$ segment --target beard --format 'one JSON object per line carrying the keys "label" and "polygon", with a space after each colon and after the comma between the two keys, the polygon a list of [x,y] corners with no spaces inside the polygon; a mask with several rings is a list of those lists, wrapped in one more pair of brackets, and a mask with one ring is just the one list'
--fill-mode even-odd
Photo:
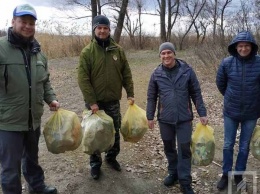
{"label": "beard", "polygon": [[16,38],[19,38],[21,43],[28,43],[33,42],[31,41],[35,38],[34,37],[33,35],[29,37],[26,37],[18,33],[14,32],[14,35],[18,37]]}
{"label": "beard", "polygon": [[30,36],[31,37],[26,37],[21,34],[15,31],[17,30],[13,29],[13,34],[21,44],[25,44],[25,45],[32,42],[34,39],[34,35]]}

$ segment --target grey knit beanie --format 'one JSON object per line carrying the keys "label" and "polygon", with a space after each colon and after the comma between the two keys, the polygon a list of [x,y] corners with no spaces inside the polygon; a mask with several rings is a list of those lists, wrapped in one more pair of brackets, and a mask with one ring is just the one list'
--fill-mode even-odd
{"label": "grey knit beanie", "polygon": [[93,30],[95,30],[95,28],[99,25],[104,25],[108,26],[109,29],[110,27],[110,22],[108,18],[106,16],[102,15],[98,15],[94,17],[92,24],[93,26]]}
{"label": "grey knit beanie", "polygon": [[170,42],[165,42],[161,44],[159,48],[159,55],[163,50],[167,50],[165,49],[170,50],[175,54],[175,49],[174,45]]}

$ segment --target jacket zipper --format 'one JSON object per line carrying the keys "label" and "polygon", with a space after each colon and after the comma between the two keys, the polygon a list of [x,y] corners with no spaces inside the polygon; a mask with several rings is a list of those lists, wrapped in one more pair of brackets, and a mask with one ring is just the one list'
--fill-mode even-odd
{"label": "jacket zipper", "polygon": [[28,60],[26,53],[24,49],[19,47],[20,51],[21,50],[23,57],[25,65],[25,66],[27,77],[29,88],[29,112],[28,127],[29,131],[33,129],[32,124],[32,117],[31,102],[31,77],[30,62]]}
{"label": "jacket zipper", "polygon": [[242,92],[240,105],[241,109],[241,113],[243,114],[244,112],[244,108],[243,104],[244,100],[244,89],[245,75],[245,64],[243,60],[242,62],[242,91],[241,89]]}

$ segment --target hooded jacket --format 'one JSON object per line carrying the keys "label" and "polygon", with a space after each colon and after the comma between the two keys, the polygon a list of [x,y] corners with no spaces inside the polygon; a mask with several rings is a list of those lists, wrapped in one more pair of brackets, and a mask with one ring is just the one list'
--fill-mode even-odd
{"label": "hooded jacket", "polygon": [[[49,75],[46,57],[41,53],[39,43],[34,39],[30,44],[30,50],[27,55],[26,52],[15,40],[10,27],[7,36],[0,38],[0,130],[15,131],[28,131],[30,125],[34,129],[40,127],[43,111],[44,101],[48,104],[57,99],[51,86],[49,79]],[[30,117],[32,121],[28,121]],[[29,116],[31,112],[31,117]]]}
{"label": "hooded jacket", "polygon": [[122,95],[122,87],[126,89],[127,97],[134,97],[134,90],[132,76],[130,68],[124,52],[120,46],[114,42],[112,38],[109,38],[106,46],[99,45],[96,39],[92,39],[91,43],[89,44],[82,50],[79,61],[78,74],[78,83],[84,97],[85,102],[90,105],[94,104],[98,102],[108,102],[120,100]]}
{"label": "hooded jacket", "polygon": [[[259,118],[260,114],[260,56],[257,55],[258,47],[255,41],[253,36],[250,32],[246,31],[242,31],[232,40],[228,47],[228,50],[231,56],[223,59],[219,67],[216,78],[216,83],[218,88],[220,92],[224,97],[224,101],[223,114],[233,119],[242,120],[251,120]],[[239,55],[236,48],[238,42],[248,42],[252,44],[252,49],[250,55],[244,58]]]}
{"label": "hooded jacket", "polygon": [[157,119],[161,122],[171,124],[176,124],[187,121],[191,121],[193,118],[193,114],[191,100],[192,100],[196,107],[198,113],[201,118],[207,116],[206,109],[202,98],[200,86],[195,73],[191,67],[186,63],[182,60],[176,59],[176,62],[180,65],[179,70],[174,81],[173,81],[168,77],[166,72],[163,68],[161,64],[155,69],[151,76],[149,83],[147,95],[147,120],[153,120],[155,115],[157,100],[159,97],[158,104],[158,108]]}

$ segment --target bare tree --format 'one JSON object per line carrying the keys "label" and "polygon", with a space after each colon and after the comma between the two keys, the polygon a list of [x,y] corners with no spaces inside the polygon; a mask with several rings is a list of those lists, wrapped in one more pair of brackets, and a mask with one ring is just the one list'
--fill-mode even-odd
{"label": "bare tree", "polygon": [[253,5],[255,5],[254,8],[254,12],[253,10],[255,18],[254,25],[255,30],[254,28],[256,39],[259,40],[260,40],[260,0],[254,0]]}
{"label": "bare tree", "polygon": [[231,0],[226,0],[222,3],[224,4],[221,6],[220,13],[221,11],[220,18],[220,31],[221,41],[222,45],[224,45],[225,35],[225,31],[224,26],[225,28],[224,24],[225,18],[225,12],[228,7],[228,5],[233,1]]}
{"label": "bare tree", "polygon": [[175,0],[173,4],[171,0],[168,0],[168,18],[167,27],[168,25],[167,30],[167,40],[170,41],[171,41],[172,29],[175,24],[177,19],[179,15],[180,1],[181,0]]}
{"label": "bare tree", "polygon": [[163,42],[167,41],[165,23],[166,6],[166,0],[157,0],[159,6],[159,10],[157,10],[160,16],[160,36],[161,42]]}
{"label": "bare tree", "polygon": [[[215,41],[216,38],[219,32],[221,39],[222,43],[224,41],[223,37],[226,35],[224,35],[225,31],[225,24],[227,8],[228,8],[232,1],[233,0],[208,0],[207,2],[205,11],[209,13],[209,20],[211,20],[213,29],[213,40]],[[230,18],[232,14],[230,13]],[[219,31],[218,30],[219,28]]]}
{"label": "bare tree", "polygon": [[[108,6],[118,13],[118,16],[114,16],[114,17],[116,24],[116,28],[114,32],[114,36],[113,36],[116,42],[119,42],[120,40],[121,35],[123,27],[125,16],[128,4],[128,0],[90,0],[86,1],[76,0],[65,0],[64,6],[65,5],[77,5],[85,8],[89,11],[91,11],[92,22],[95,16],[103,14],[102,13],[102,11],[104,7]],[[91,17],[89,16],[84,16],[76,17],[74,16],[69,18],[75,19],[79,19],[87,17]],[[92,32],[92,36],[94,36],[94,32]]]}
{"label": "bare tree", "polygon": [[114,40],[118,43],[120,40],[121,35],[123,27],[125,17],[127,9],[128,4],[128,0],[123,0],[118,2],[121,2],[121,6],[117,1],[114,1],[114,5],[117,7],[119,7],[119,9],[113,9],[116,10],[118,12],[117,23],[116,30],[115,28],[114,37],[113,35]]}
{"label": "bare tree", "polygon": [[240,24],[239,29],[242,30],[249,30],[251,29],[250,24],[250,18],[249,14],[253,12],[252,11],[251,9],[248,0],[247,2],[240,0],[241,7],[242,8],[238,10],[236,15],[235,16],[235,17],[237,24]]}
{"label": "bare tree", "polygon": [[[180,0],[175,0],[173,4],[173,1],[171,0],[157,0],[157,1],[159,8],[158,12],[160,17],[160,36],[161,42],[170,41],[171,41],[172,29],[179,15]],[[167,25],[166,24],[166,15],[167,13]],[[166,13],[166,8],[167,8],[167,12]],[[166,25],[167,27],[167,31],[166,29]]]}
{"label": "bare tree", "polygon": [[212,25],[213,29],[212,30],[213,38],[215,41],[217,30],[217,23],[219,16],[219,0],[208,0],[205,6],[205,10],[203,11],[208,12],[209,16],[208,19],[212,21]]}
{"label": "bare tree", "polygon": [[136,42],[135,37],[138,31],[139,27],[138,22],[139,24],[138,19],[134,20],[132,20],[132,18],[129,12],[127,10],[126,15],[126,20],[124,28],[128,35],[129,35],[130,41],[133,47],[136,47]]}
{"label": "bare tree", "polygon": [[189,19],[186,31],[182,37],[181,38],[179,46],[180,50],[184,49],[183,48],[183,43],[186,36],[187,36],[195,22],[201,12],[203,8],[206,3],[206,0],[193,0],[192,2],[188,0],[183,0],[184,10],[185,8],[184,13],[188,13],[187,14],[186,16],[190,18]]}
{"label": "bare tree", "polygon": [[[91,4],[92,16],[92,22],[95,16],[97,16],[97,9],[98,11],[97,6],[98,4],[96,0],[91,0]],[[92,37],[96,36],[95,35],[94,31],[92,29]],[[99,4],[100,6],[100,1]],[[93,26],[92,27],[93,29]]]}
{"label": "bare tree", "polygon": [[258,20],[259,19],[260,21],[260,0],[255,0],[254,4],[255,6],[255,13],[257,14],[255,14]]}
{"label": "bare tree", "polygon": [[143,49],[142,38],[142,24],[141,20],[142,12],[142,8],[144,4],[142,0],[135,0],[137,5],[138,13],[139,30],[139,33],[138,38],[139,36],[138,40],[140,41],[138,41],[139,49]]}
{"label": "bare tree", "polygon": [[208,20],[209,16],[208,13],[206,9],[202,9],[202,10],[198,17],[195,21],[193,25],[195,30],[196,36],[196,44],[203,43],[206,37],[207,31],[208,26],[209,28],[210,23],[209,18]]}

